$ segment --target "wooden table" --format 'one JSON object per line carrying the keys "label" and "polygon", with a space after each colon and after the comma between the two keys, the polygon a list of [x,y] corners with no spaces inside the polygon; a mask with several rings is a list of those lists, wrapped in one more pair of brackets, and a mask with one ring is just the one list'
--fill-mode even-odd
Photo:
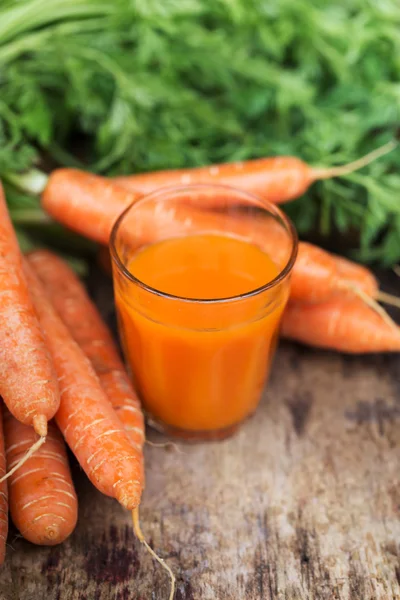
{"label": "wooden table", "polygon": [[[269,386],[255,417],[246,423],[235,438],[219,443],[191,446],[146,448],[147,485],[141,509],[142,528],[151,543],[177,574],[177,600],[392,600],[400,598],[400,356],[349,357],[309,350],[283,343],[279,349]],[[7,559],[0,575],[0,600],[167,600],[170,586],[164,571],[149,557],[133,536],[130,517],[116,502],[99,494],[74,464],[74,474],[79,497],[80,513],[78,528],[68,541],[56,548],[34,547],[11,531]],[[106,311],[110,308],[110,289],[96,286],[97,296]],[[161,436],[150,431],[149,440],[162,441]]]}

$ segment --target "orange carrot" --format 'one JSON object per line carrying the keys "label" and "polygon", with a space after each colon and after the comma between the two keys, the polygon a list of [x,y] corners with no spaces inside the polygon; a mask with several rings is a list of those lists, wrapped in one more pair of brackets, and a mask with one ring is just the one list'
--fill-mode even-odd
{"label": "orange carrot", "polygon": [[112,227],[118,216],[133,202],[142,196],[126,190],[104,178],[74,169],[56,169],[50,176],[46,187],[42,195],[42,206],[53,218],[73,230],[93,240],[104,244],[108,243]]}
{"label": "orange carrot", "polygon": [[[135,435],[136,444],[133,443],[104,392],[88,359],[73,339],[48,299],[41,283],[27,260],[24,265],[34,302],[50,349],[53,355],[61,389],[61,404],[56,416],[57,423],[72,450],[91,481],[102,492],[117,499],[126,508],[132,511],[134,530],[139,540],[167,572],[171,582],[170,600],[174,600],[175,578],[171,569],[156,553],[144,539],[139,523],[139,505],[144,481],[142,445],[143,439],[133,430],[129,431],[131,436]],[[107,389],[114,388],[118,378],[105,378]],[[106,354],[108,360],[114,356],[109,347]],[[125,423],[132,423],[125,414]],[[136,422],[138,416],[135,410]]]}
{"label": "orange carrot", "polygon": [[[108,243],[113,223],[137,196],[127,192],[109,181],[105,182],[103,178],[72,169],[63,169],[52,173],[42,199],[44,208],[57,220],[74,230],[104,245]],[[266,223],[261,219],[257,221],[245,214],[232,213],[227,215],[194,207],[175,204],[164,208],[159,204],[147,202],[139,212],[135,224],[134,236],[143,244],[161,239],[166,236],[194,233],[201,230],[226,230],[242,238],[255,243],[276,258],[284,248],[281,236],[285,235],[283,231],[272,228],[271,219]],[[309,243],[300,242],[296,263],[292,272],[291,297],[296,300],[310,302],[323,302],[353,286],[348,274],[340,274],[338,266],[338,259],[329,253]],[[375,292],[372,276],[363,278],[357,276],[357,286],[368,295]]]}
{"label": "orange carrot", "polygon": [[268,200],[273,203],[285,202],[302,195],[316,178],[312,169],[299,158],[282,156],[274,158],[265,158],[241,162],[222,164],[190,169],[170,170],[118,177],[113,180],[128,190],[136,191],[142,194],[147,194],[164,187],[183,185],[202,184],[222,184],[244,189]]}
{"label": "orange carrot", "polygon": [[143,484],[143,457],[141,452],[133,446],[118,417],[107,397],[90,363],[74,340],[50,303],[39,280],[26,261],[24,267],[31,294],[48,346],[53,358],[59,382],[61,399],[60,407],[56,415],[56,422],[68,444],[91,481],[104,494],[114,497],[125,507],[131,510],[139,505]]}
{"label": "orange carrot", "polygon": [[282,323],[282,336],[312,346],[350,353],[400,352],[400,328],[393,326],[386,322],[359,298],[338,297],[330,301],[322,304],[304,304],[290,301],[285,311]]}
{"label": "orange carrot", "polygon": [[[48,435],[42,447],[15,473],[9,479],[9,495],[12,520],[23,536],[32,543],[43,545],[55,545],[65,540],[74,530],[77,520],[77,499],[72,480],[64,441],[54,423],[49,421]],[[4,413],[4,430],[6,446],[7,466],[10,471],[36,440],[33,429],[17,421],[8,410]]]}
{"label": "orange carrot", "polygon": [[394,306],[400,307],[400,298],[397,297],[380,289],[378,281],[371,271],[366,267],[344,258],[340,256],[333,255],[342,283],[343,291],[347,288],[350,293],[357,293],[362,296],[364,294],[359,294],[360,290],[370,298],[380,302]]}
{"label": "orange carrot", "polygon": [[12,414],[19,420],[27,425],[32,425],[40,436],[46,436],[47,421],[53,417],[59,405],[59,393],[54,369],[29,294],[22,267],[21,256],[16,236],[9,217],[3,192],[0,183],[0,355],[0,393]]}
{"label": "orange carrot", "polygon": [[[3,481],[0,485],[0,566],[4,562],[6,551],[6,543],[8,531],[8,504],[7,483]],[[4,477],[6,470],[6,461],[3,426],[2,412],[5,410],[0,398],[0,478]]]}
{"label": "orange carrot", "polygon": [[300,301],[311,302],[322,302],[327,300],[341,292],[344,284],[343,280],[340,275],[335,262],[329,253],[310,243],[300,242],[298,250],[298,254],[295,265],[292,272],[291,299]]}
{"label": "orange carrot", "polygon": [[107,395],[129,435],[134,446],[141,451],[144,441],[144,421],[139,400],[132,386],[116,347],[111,334],[101,317],[97,309],[88,296],[85,289],[75,274],[64,261],[48,251],[35,251],[28,256],[28,260],[41,281],[50,300],[72,336],[90,361]]}
{"label": "orange carrot", "polygon": [[[400,299],[379,289],[378,281],[370,269],[340,256],[329,253],[314,245],[304,242],[299,242],[296,263],[292,272],[291,299],[303,302],[323,302],[331,299],[338,294],[342,295],[346,292],[351,296],[357,295],[379,312],[378,301],[395,306],[400,307]],[[288,246],[284,239],[285,235],[281,227],[275,227],[270,219],[255,218],[244,212],[240,213],[234,211],[227,216],[191,208],[195,222],[205,224],[205,215],[209,214],[209,224],[218,219],[238,235],[255,243],[281,262],[281,252]],[[159,212],[157,219],[161,216]]]}
{"label": "orange carrot", "polygon": [[340,278],[350,286],[356,286],[361,289],[371,297],[376,299],[379,295],[379,285],[377,279],[370,270],[366,267],[349,260],[343,257],[335,255],[331,255],[336,265]]}
{"label": "orange carrot", "polygon": [[222,184],[243,189],[273,203],[281,203],[289,201],[302,195],[316,181],[345,175],[361,168],[381,156],[389,152],[396,146],[396,142],[390,142],[362,158],[347,165],[328,168],[316,168],[310,166],[298,158],[285,156],[222,164],[190,169],[170,170],[114,178],[117,183],[132,191],[147,194],[163,187],[180,185],[203,184]]}

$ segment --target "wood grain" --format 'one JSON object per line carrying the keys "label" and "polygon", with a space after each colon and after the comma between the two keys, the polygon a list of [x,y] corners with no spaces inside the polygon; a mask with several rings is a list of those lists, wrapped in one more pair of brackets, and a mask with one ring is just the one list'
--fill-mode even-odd
{"label": "wood grain", "polygon": [[[190,446],[180,445],[181,453],[171,448],[146,447],[147,486],[141,511],[142,528],[149,540],[177,574],[177,600],[400,600],[400,356],[345,357],[326,352],[316,352],[282,343],[276,359],[271,380],[256,416],[246,423],[235,438],[219,443]],[[95,491],[75,463],[74,472],[80,503],[79,525],[71,538],[59,548],[37,548],[10,534],[7,560],[0,574],[0,600],[166,600],[169,586],[165,573],[148,556],[133,536],[130,518],[116,502]],[[103,310],[110,318],[110,289],[96,284],[95,291]],[[162,437],[150,432],[151,440],[162,441]]]}

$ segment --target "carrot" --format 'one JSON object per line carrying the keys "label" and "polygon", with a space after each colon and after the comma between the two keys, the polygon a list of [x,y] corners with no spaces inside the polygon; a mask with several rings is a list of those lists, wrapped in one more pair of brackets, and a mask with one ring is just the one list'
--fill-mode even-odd
{"label": "carrot", "polygon": [[[77,499],[72,480],[64,441],[54,423],[50,422],[45,444],[9,479],[9,495],[12,520],[23,536],[32,543],[42,545],[53,545],[63,542],[74,530],[77,520]],[[8,410],[4,413],[4,429],[8,470],[17,463],[34,441],[35,435],[33,429],[17,421]]]}
{"label": "carrot", "polygon": [[361,289],[371,297],[379,299],[379,284],[376,278],[370,270],[366,267],[349,260],[343,257],[335,255],[331,255],[335,263],[339,275],[343,282],[343,288],[346,288],[346,281],[349,288],[355,286]]}
{"label": "carrot", "polygon": [[[357,295],[378,312],[385,320],[389,321],[388,314],[378,305],[378,301],[395,306],[400,307],[400,299],[379,289],[378,281],[369,268],[337,255],[329,253],[314,245],[304,242],[299,242],[296,262],[292,271],[291,298],[303,302],[324,302],[339,294],[347,293],[352,296]],[[191,208],[193,225],[189,223],[189,214],[184,215],[180,206],[179,213],[180,220],[192,227],[206,227],[207,223],[215,228],[223,226],[237,235],[255,243],[277,260],[279,264],[283,264],[287,254],[287,235],[282,228],[270,219],[257,218],[245,212],[240,213],[234,211],[227,215],[221,215],[207,211]],[[161,219],[161,212],[158,210],[156,217]],[[166,219],[170,219],[170,215],[166,215]],[[139,223],[134,232],[139,229]]]}
{"label": "carrot", "polygon": [[144,421],[139,400],[132,386],[116,347],[111,334],[101,317],[97,309],[88,296],[85,289],[75,274],[66,263],[49,251],[35,251],[28,256],[28,260],[41,281],[50,300],[72,336],[90,361],[107,395],[129,435],[132,443],[139,451],[143,447],[144,439]]}
{"label": "carrot", "polygon": [[53,218],[73,230],[93,240],[104,244],[108,243],[112,227],[116,219],[129,205],[140,197],[139,193],[129,192],[105,178],[74,169],[57,169],[51,174],[42,196],[42,206]]}
{"label": "carrot", "polygon": [[53,358],[59,382],[61,399],[60,407],[56,415],[56,422],[68,444],[91,481],[102,493],[115,498],[125,507],[131,510],[139,505],[143,484],[143,457],[141,452],[132,445],[88,360],[71,336],[51,305],[39,280],[26,261],[24,267],[33,300],[48,346]]}
{"label": "carrot", "polygon": [[[109,237],[111,225],[122,211],[141,196],[166,186],[176,185],[207,184],[222,184],[243,189],[273,203],[285,202],[303,194],[313,182],[347,174],[366,165],[394,149],[398,143],[392,141],[362,158],[347,165],[329,168],[312,168],[296,157],[282,157],[270,158],[190,169],[166,171],[114,178],[117,187],[112,181],[74,169],[59,169],[54,171],[48,180],[42,195],[42,204],[45,210],[57,220],[91,239],[104,242]],[[95,202],[100,197],[100,208]],[[216,201],[211,199],[210,206]],[[125,195],[120,188],[125,188]],[[86,222],[87,215],[91,222]],[[97,215],[93,221],[92,215]]]}
{"label": "carrot", "polygon": [[342,292],[345,284],[339,272],[336,264],[331,254],[310,243],[300,242],[298,250],[298,254],[295,265],[292,272],[291,299],[306,302],[324,302],[337,294]]}
{"label": "carrot", "polygon": [[9,409],[16,418],[27,425],[32,425],[37,433],[43,437],[47,431],[47,421],[53,417],[59,405],[59,394],[55,372],[30,298],[26,281],[23,273],[22,260],[16,236],[12,226],[6,205],[4,194],[0,183],[0,335],[0,393]]}
{"label": "carrot", "polygon": [[134,446],[107,397],[88,359],[71,336],[50,302],[38,277],[26,260],[24,268],[29,284],[33,300],[49,347],[53,357],[60,384],[61,399],[60,407],[56,415],[56,422],[68,444],[91,481],[101,492],[117,499],[121,505],[132,511],[134,531],[139,540],[167,572],[171,582],[170,600],[174,600],[175,578],[170,568],[155,552],[144,539],[139,525],[138,512],[144,480],[143,457],[142,450]]}
{"label": "carrot", "polygon": [[174,600],[175,592],[175,586],[176,580],[173,572],[164,560],[158,556],[146,541],[141,529],[139,519],[139,507],[136,507],[132,512],[133,529],[138,539],[145,547],[150,554],[167,572],[171,582],[170,594],[168,600]]}
{"label": "carrot", "polygon": [[[8,531],[8,501],[7,484],[4,482],[0,484],[0,566],[4,562],[6,551],[6,543]],[[0,475],[1,479],[5,475],[6,469],[6,460],[4,438],[2,413],[5,410],[0,398]]]}
{"label": "carrot", "polygon": [[171,170],[120,177],[114,178],[117,183],[132,191],[147,194],[163,187],[180,185],[203,184],[222,184],[243,189],[273,203],[283,203],[303,195],[312,184],[316,181],[345,175],[359,169],[394,149],[398,145],[394,142],[390,142],[381,147],[362,158],[347,165],[328,168],[317,168],[310,166],[298,158],[285,156],[272,158],[267,158],[189,169]]}
{"label": "carrot", "polygon": [[[104,245],[108,244],[113,224],[118,217],[137,197],[100,177],[71,169],[63,169],[52,173],[42,199],[44,208],[57,220],[74,230]],[[248,215],[234,212],[222,215],[217,212],[177,204],[164,207],[160,204],[148,202],[137,213],[134,234],[139,243],[144,244],[159,240],[166,236],[194,233],[203,230],[229,231],[258,245],[278,260],[285,251],[285,246],[282,242],[286,235],[281,229],[274,228],[271,219],[258,221]],[[348,273],[342,275],[339,271],[337,257],[309,243],[300,242],[296,262],[292,272],[291,297],[296,300],[308,302],[323,302],[346,289],[359,287],[361,291],[368,295],[372,293],[375,300],[375,290],[372,277],[367,277],[363,280],[358,276],[356,286],[349,278]],[[196,195],[196,189],[188,189],[188,197]]]}
{"label": "carrot", "polygon": [[[52,172],[42,193],[41,202],[45,211],[57,221],[86,237],[104,245],[108,244],[113,224],[125,209],[143,196],[140,192],[128,191],[111,180],[76,169],[62,168]],[[147,218],[153,218],[153,212],[146,210],[143,216],[147,219],[144,223],[146,227],[152,227]],[[213,207],[211,195],[210,200],[210,206]]]}
{"label": "carrot", "polygon": [[311,346],[330,349],[342,352],[351,353],[396,352],[400,351],[400,327],[394,327],[383,321],[379,315],[359,298],[338,297],[328,302],[320,304],[307,304],[290,301],[285,311],[282,322],[282,336]]}
{"label": "carrot", "polygon": [[[349,291],[360,295],[360,290],[368,296],[373,299],[393,306],[400,307],[400,298],[380,290],[378,281],[371,271],[366,267],[344,258],[340,256],[333,255],[338,271],[339,275],[342,280],[343,290],[347,287]],[[365,298],[361,292],[361,297]]]}

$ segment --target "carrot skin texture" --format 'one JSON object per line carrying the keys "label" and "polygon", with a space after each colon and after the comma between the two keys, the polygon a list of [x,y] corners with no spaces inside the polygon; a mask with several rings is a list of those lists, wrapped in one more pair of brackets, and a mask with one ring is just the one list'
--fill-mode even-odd
{"label": "carrot skin texture", "polygon": [[139,400],[130,381],[111,334],[79,279],[66,263],[60,258],[48,251],[42,250],[29,254],[28,261],[41,281],[51,302],[74,339],[90,361],[108,398],[113,406],[130,437],[134,446],[140,450],[143,446],[145,437],[144,432],[144,420]]}
{"label": "carrot skin texture", "polygon": [[163,187],[182,185],[205,184],[221,184],[243,189],[273,203],[284,203],[302,195],[315,180],[312,168],[296,157],[282,156],[280,157],[264,158],[240,162],[228,163],[190,169],[169,170],[114,178],[114,181],[128,190],[147,194]]}
{"label": "carrot skin texture", "polygon": [[91,481],[102,493],[115,498],[127,509],[132,510],[140,503],[143,484],[143,454],[134,448],[118,417],[101,386],[99,381],[89,361],[73,339],[48,299],[39,279],[25,260],[24,266],[31,293],[55,366],[59,380],[61,401],[55,419],[60,430],[77,459]]}
{"label": "carrot skin texture", "polygon": [[349,260],[341,256],[335,255],[331,255],[334,261],[340,278],[343,284],[354,285],[363,291],[372,298],[378,297],[379,289],[379,284],[376,278],[370,270],[366,267]]}
{"label": "carrot skin texture", "polygon": [[[8,494],[7,481],[3,481],[0,485],[0,565],[4,563],[6,551],[6,545],[8,530]],[[0,479],[6,474],[6,459],[4,437],[3,417],[5,408],[0,398]]]}
{"label": "carrot skin texture", "polygon": [[46,422],[54,416],[59,406],[59,393],[55,371],[30,297],[26,280],[23,272],[22,259],[16,236],[11,223],[2,189],[0,183],[0,278],[1,282],[0,301],[0,393],[9,409],[16,418],[27,425],[34,425],[38,435],[46,435]]}
{"label": "carrot skin texture", "polygon": [[[76,526],[78,511],[78,504],[69,466],[65,444],[55,424],[52,420],[48,426],[48,434],[45,442],[33,456],[9,478],[8,482],[11,514],[14,523],[25,539],[37,545],[55,545],[64,541],[72,532]],[[37,439],[32,428],[22,424],[13,417],[7,410],[4,419],[7,462],[9,470],[17,463]]]}
{"label": "carrot skin texture", "polygon": [[282,321],[282,333],[283,337],[300,342],[307,345],[348,353],[400,352],[400,328],[392,327],[382,320],[381,316],[365,304],[361,299],[344,297],[320,304],[304,304],[290,301],[285,310]]}
{"label": "carrot skin texture", "polygon": [[392,140],[382,146],[352,162],[336,167],[312,167],[297,157],[289,156],[282,156],[265,158],[186,169],[161,171],[115,178],[119,185],[147,194],[161,187],[195,184],[221,184],[243,189],[273,203],[284,203],[301,195],[316,181],[345,175],[361,168],[394,150],[397,146],[397,142]]}
{"label": "carrot skin texture", "polygon": [[120,214],[131,204],[140,198],[141,194],[127,191],[110,180],[78,170],[65,168],[56,170],[51,174],[47,185],[42,195],[41,202],[44,209],[56,220],[75,231],[93,240],[107,245],[113,224]]}
{"label": "carrot skin texture", "polygon": [[292,271],[291,289],[290,296],[291,299],[309,302],[320,302],[328,299],[336,294],[340,290],[338,272],[330,254],[314,245],[304,242],[300,242],[298,248],[298,253],[296,261]]}

